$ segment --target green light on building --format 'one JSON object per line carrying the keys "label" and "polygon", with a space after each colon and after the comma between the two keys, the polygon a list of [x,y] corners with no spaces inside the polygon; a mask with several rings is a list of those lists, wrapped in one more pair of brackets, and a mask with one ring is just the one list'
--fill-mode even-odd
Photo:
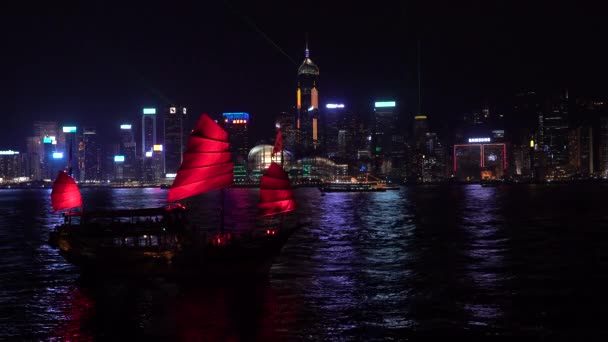
{"label": "green light on building", "polygon": [[309,177],[311,173],[311,165],[309,164],[304,164],[303,167],[303,174],[305,177]]}
{"label": "green light on building", "polygon": [[396,106],[396,102],[394,101],[381,101],[379,102],[375,102],[375,106],[376,108],[389,107],[394,107]]}
{"label": "green light on building", "polygon": [[247,179],[247,170],[245,166],[241,165],[235,165],[233,168],[233,178],[235,182],[239,181],[241,182]]}

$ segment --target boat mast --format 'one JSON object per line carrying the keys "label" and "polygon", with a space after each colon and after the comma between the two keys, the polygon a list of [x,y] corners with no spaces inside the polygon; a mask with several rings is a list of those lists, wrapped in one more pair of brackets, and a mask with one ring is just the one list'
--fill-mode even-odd
{"label": "boat mast", "polygon": [[220,202],[221,200],[221,205],[219,210],[220,220],[220,228],[219,226],[220,233],[222,233],[223,235],[224,229],[224,212],[225,192],[225,188],[222,188],[221,191],[221,196]]}
{"label": "boat mast", "polygon": [[[219,228],[220,234],[224,234],[225,222],[224,218],[225,206],[225,187],[221,187],[220,198],[220,205],[219,212],[220,220],[220,224]],[[225,129],[225,121],[223,120],[219,120],[219,124],[222,129]]]}
{"label": "boat mast", "polygon": [[[220,216],[220,226],[219,228],[220,234],[224,234],[225,222],[224,218],[225,206],[225,187],[221,187],[220,199],[220,203],[221,201],[219,214]],[[219,120],[222,129],[225,129],[225,121],[223,120]]]}

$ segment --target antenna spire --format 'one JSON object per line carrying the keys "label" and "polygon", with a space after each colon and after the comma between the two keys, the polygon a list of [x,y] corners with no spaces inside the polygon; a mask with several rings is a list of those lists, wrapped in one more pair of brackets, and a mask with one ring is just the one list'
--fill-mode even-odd
{"label": "antenna spire", "polygon": [[309,58],[310,54],[310,52],[308,46],[308,33],[306,33],[305,48],[305,58]]}
{"label": "antenna spire", "polygon": [[417,53],[418,65],[418,114],[422,114],[421,90],[421,46],[420,37],[418,40],[418,50],[417,48],[418,55]]}

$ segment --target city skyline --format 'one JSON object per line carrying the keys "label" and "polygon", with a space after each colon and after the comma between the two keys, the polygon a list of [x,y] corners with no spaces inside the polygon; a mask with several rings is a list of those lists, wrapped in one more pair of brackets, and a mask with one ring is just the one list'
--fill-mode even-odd
{"label": "city skyline", "polygon": [[[486,101],[495,103],[521,89],[569,88],[573,94],[605,95],[603,60],[606,54],[597,43],[603,31],[593,8],[532,5],[525,6],[475,3],[459,6],[447,5],[441,10],[414,3],[387,4],[369,12],[367,7],[309,3],[310,12],[293,10],[286,4],[275,5],[269,10],[250,5],[223,2],[202,7],[196,5],[167,7],[150,3],[144,8],[126,7],[117,12],[112,5],[84,5],[67,7],[44,5],[26,13],[18,9],[6,20],[13,34],[9,42],[15,47],[5,56],[14,80],[6,94],[8,123],[0,141],[3,146],[14,147],[13,134],[26,135],[30,121],[47,119],[63,122],[79,119],[83,124],[94,124],[102,131],[136,115],[141,107],[161,107],[173,104],[188,106],[195,113],[207,112],[217,114],[228,111],[246,111],[256,118],[251,124],[256,141],[269,135],[268,123],[279,113],[293,108],[297,67],[303,58],[305,39],[308,34],[311,55],[321,70],[321,103],[342,102],[361,108],[379,98],[395,98],[401,103],[402,115],[415,115],[417,110],[417,42],[421,42],[423,112],[430,115],[430,121],[450,120]],[[534,19],[543,14],[542,25]]]}
{"label": "city skyline", "polygon": [[405,340],[451,336],[471,340],[491,337],[586,340],[608,335],[604,320],[608,299],[608,217],[604,206],[608,188],[608,25],[603,6],[582,3],[490,1],[310,1],[255,2],[234,0],[142,3],[95,1],[9,2],[0,13],[0,28],[4,32],[0,100],[0,206],[2,330],[0,340],[195,340],[266,341]]}

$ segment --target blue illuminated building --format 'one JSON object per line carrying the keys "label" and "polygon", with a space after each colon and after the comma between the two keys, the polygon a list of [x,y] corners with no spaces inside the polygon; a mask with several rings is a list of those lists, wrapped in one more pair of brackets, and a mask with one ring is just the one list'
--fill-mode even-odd
{"label": "blue illuminated building", "polygon": [[246,180],[247,176],[246,168],[247,164],[247,158],[249,151],[248,126],[250,118],[249,113],[243,112],[228,112],[222,114],[224,128],[228,133],[231,153],[234,166],[234,178],[235,182],[241,182]]}

